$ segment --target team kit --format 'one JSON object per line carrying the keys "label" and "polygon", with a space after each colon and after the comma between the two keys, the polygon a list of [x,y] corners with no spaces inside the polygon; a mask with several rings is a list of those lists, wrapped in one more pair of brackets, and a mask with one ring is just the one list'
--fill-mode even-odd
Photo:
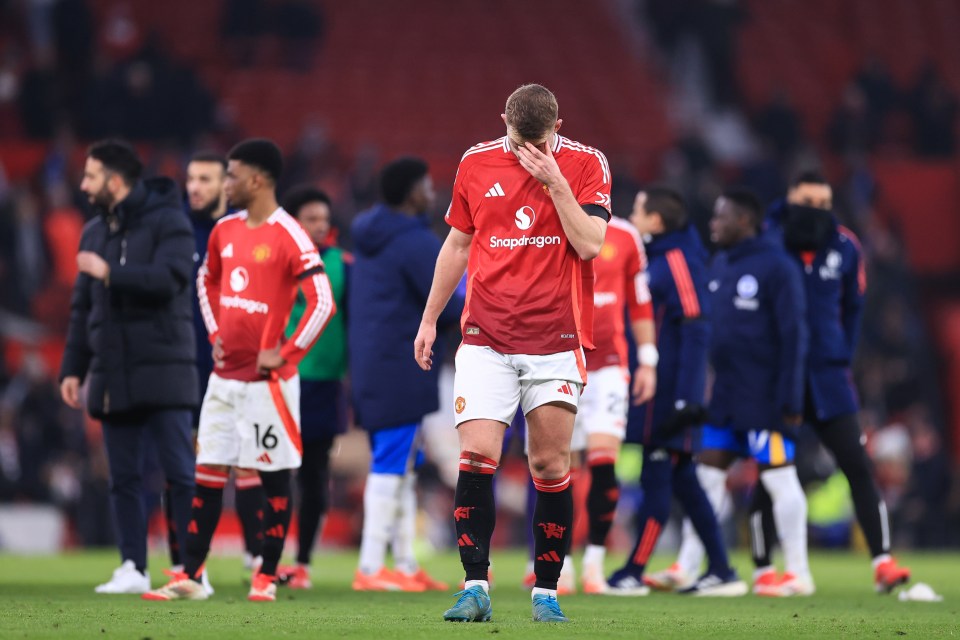
{"label": "team kit", "polygon": [[[847,378],[865,286],[860,249],[851,233],[835,222],[829,184],[816,174],[801,174],[783,200],[768,210],[748,191],[730,189],[717,199],[709,229],[717,251],[711,259],[676,191],[655,185],[639,191],[628,218],[612,215],[610,169],[602,151],[561,135],[557,101],[549,90],[535,83],[518,88],[506,101],[503,137],[468,148],[460,161],[445,219],[450,229],[440,251],[413,354],[421,369],[432,370],[437,319],[465,275],[461,347],[456,351],[451,424],[461,441],[457,483],[451,511],[465,576],[444,621],[481,622],[493,619],[489,569],[496,508],[493,486],[507,427],[522,415],[532,485],[532,546],[527,580],[535,622],[567,622],[558,598],[577,589],[599,596],[637,597],[658,589],[698,597],[803,597],[816,591],[807,561],[806,502],[794,465],[799,427],[810,424],[848,477],[873,564],[876,591],[888,592],[911,577],[890,554],[886,510],[874,486],[856,422],[856,396]],[[207,599],[204,569],[230,468],[257,470],[268,498],[263,520],[263,559],[253,578],[249,600],[275,601],[280,559],[291,517],[288,496],[273,479],[301,466],[299,366],[337,309],[318,249],[296,219],[281,208],[258,212],[244,207],[246,194],[235,186],[232,212],[214,225],[195,286],[215,363],[198,418],[196,484],[184,565],[165,586],[144,593],[145,600]],[[731,567],[719,526],[725,516],[726,470],[737,457],[755,459],[760,473],[751,513],[752,586]],[[613,575],[605,573],[606,551],[620,492],[615,465],[622,442],[644,445],[636,543]],[[650,574],[644,570],[677,501],[686,515],[679,558],[669,569]],[[579,572],[571,560],[574,514],[572,472],[579,469],[578,481],[589,482],[585,511],[589,531]],[[257,153],[230,155],[230,173],[263,172]],[[295,328],[286,327],[298,294],[307,303]],[[776,570],[772,551],[779,540],[784,570]]]}

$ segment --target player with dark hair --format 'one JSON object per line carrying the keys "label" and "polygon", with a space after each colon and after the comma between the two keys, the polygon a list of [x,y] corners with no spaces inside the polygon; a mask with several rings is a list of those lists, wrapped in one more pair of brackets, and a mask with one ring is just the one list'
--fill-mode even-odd
{"label": "player with dark hair", "polygon": [[[330,321],[322,334],[301,361],[299,367],[301,391],[301,435],[303,446],[302,464],[296,474],[300,492],[298,519],[298,549],[295,566],[280,568],[280,580],[292,589],[311,589],[310,565],[313,547],[329,503],[329,465],[330,451],[336,436],[345,431],[347,421],[343,382],[347,367],[346,323],[347,293],[352,256],[336,245],[331,216],[331,200],[325,192],[311,185],[292,188],[283,199],[283,208],[299,221],[319,251],[338,312]],[[306,298],[302,290],[298,295],[291,314],[287,330],[289,337],[294,334],[306,309]]]}
{"label": "player with dark hair", "polygon": [[96,214],[83,229],[77,261],[78,273],[71,301],[71,315],[60,377],[62,398],[69,407],[81,408],[81,383],[87,380],[85,406],[90,415],[102,420],[104,444],[109,464],[111,504],[115,518],[122,563],[109,581],[96,587],[96,593],[143,593],[151,587],[147,571],[147,517],[143,502],[145,452],[154,450],[168,481],[171,518],[182,540],[188,525],[193,487],[194,452],[191,440],[191,412],[199,401],[190,311],[190,274],[193,249],[189,223],[181,212],[176,184],[168,178],[141,179],[142,165],[133,147],[121,141],[107,140],[94,144],[87,154],[81,186]]}
{"label": "player with dark hair", "polygon": [[[186,206],[193,228],[195,243],[193,283],[206,255],[209,237],[216,222],[227,213],[227,202],[223,187],[226,175],[227,161],[224,155],[214,152],[203,151],[192,154],[186,169]],[[235,472],[235,507],[242,526],[245,547],[244,565],[249,571],[260,564],[263,535],[261,521],[265,501],[259,475],[256,471],[237,468]],[[198,298],[194,295],[194,320],[197,350],[197,361],[201,398],[205,395],[209,377],[213,370],[213,360]],[[168,490],[163,496],[168,528],[168,540],[173,571],[182,571],[183,563],[179,540],[176,536]],[[204,571],[203,583],[209,594],[214,594]],[[198,427],[199,415],[199,410],[194,415],[194,429]]]}
{"label": "player with dark hair", "polygon": [[[866,274],[859,242],[853,233],[838,223],[832,211],[832,189],[823,176],[815,172],[804,172],[793,181],[785,199],[776,203],[768,214],[769,233],[782,242],[790,256],[800,266],[807,302],[807,322],[810,334],[810,347],[806,367],[804,418],[830,452],[849,483],[857,518],[866,538],[873,561],[875,590],[886,594],[910,579],[910,569],[899,566],[890,554],[890,531],[887,509],[872,476],[872,467],[863,442],[863,436],[857,417],[859,404],[849,371],[858,340],[866,283]],[[755,493],[750,513],[754,538],[754,561],[760,574],[758,580],[775,585],[784,581],[771,568],[770,549],[775,511],[768,491],[761,484]]]}
{"label": "player with dark hair", "polygon": [[[703,429],[697,474],[718,516],[724,509],[727,470],[737,457],[755,459],[760,467],[759,482],[773,497],[776,526],[785,550],[786,576],[775,584],[756,583],[753,591],[759,595],[812,595],[814,588],[807,557],[806,528],[807,503],[794,464],[795,438],[802,419],[805,358],[808,341],[805,298],[798,268],[778,244],[760,236],[763,222],[763,207],[752,191],[730,189],[717,199],[710,224],[712,241],[721,249],[711,264],[709,285],[713,328],[710,355],[714,378],[707,424]],[[686,521],[678,562],[668,570],[649,576],[648,584],[664,590],[681,587],[699,572],[704,549]],[[701,582],[697,590],[710,589]]]}
{"label": "player with dark hair", "polygon": [[[253,139],[238,144],[229,154],[225,189],[229,203],[241,211],[222,217],[211,233],[206,257],[196,282],[201,309],[213,349],[214,368],[201,409],[196,474],[197,489],[184,554],[184,572],[174,573],[166,586],[143,595],[146,600],[207,599],[199,580],[222,509],[223,491],[231,466],[258,470],[265,492],[263,564],[253,577],[248,599],[255,601],[275,601],[277,569],[290,521],[290,470],[300,467],[302,452],[299,421],[299,380],[296,367],[336,311],[332,292],[316,247],[301,226],[276,203],[275,187],[283,165],[279,148],[269,140]],[[283,333],[299,287],[308,302],[299,326],[288,340]]]}
{"label": "player with dark hair", "polygon": [[[371,450],[371,462],[364,490],[364,518],[359,561],[351,588],[360,591],[400,590],[405,591],[445,590],[448,586],[433,579],[418,564],[414,552],[417,505],[416,491],[417,471],[424,461],[421,439],[421,424],[424,416],[439,410],[438,372],[423,372],[409,357],[409,338],[417,334],[422,309],[433,279],[433,269],[442,243],[430,229],[425,214],[432,208],[435,196],[428,165],[420,158],[407,157],[389,162],[380,173],[381,203],[357,216],[351,228],[355,244],[355,262],[350,291],[349,340],[352,400],[357,424],[367,431]],[[440,324],[452,326],[462,310],[462,298],[456,297],[443,311]],[[393,569],[384,566],[388,545],[393,554]]]}
{"label": "player with dark hair", "polygon": [[461,457],[453,513],[466,586],[443,618],[452,621],[486,621],[492,616],[488,577],[490,544],[495,522],[493,475],[499,463],[505,431],[520,405],[526,417],[530,470],[537,493],[534,509],[535,585],[532,591],[534,621],[566,622],[556,597],[559,574],[572,537],[573,505],[570,483],[570,445],[576,411],[586,378],[583,347],[592,348],[593,270],[590,262],[601,250],[610,213],[610,169],[602,152],[559,135],[558,105],[554,94],[541,85],[527,84],[510,94],[502,115],[506,136],[470,148],[461,159],[446,220],[452,226],[438,258],[432,287],[415,344],[415,356],[422,369],[432,369],[437,318],[467,269],[467,305],[461,322],[463,342],[456,355],[455,406]]}
{"label": "player with dark hair", "polygon": [[692,588],[697,594],[733,596],[745,594],[746,586],[730,566],[713,509],[698,480],[692,454],[696,451],[699,426],[703,420],[707,356],[710,333],[709,304],[706,293],[706,253],[694,228],[689,224],[685,205],[679,194],[665,187],[652,187],[637,193],[631,220],[641,234],[650,238],[647,244],[649,283],[657,326],[659,358],[656,395],[647,405],[640,435],[630,435],[643,444],[643,464],[640,481],[644,496],[638,515],[640,533],[626,564],[610,577],[608,593],[614,595],[646,595],[650,590],[643,582],[646,565],[669,515],[672,495],[678,498],[706,547],[709,559],[707,572]]}

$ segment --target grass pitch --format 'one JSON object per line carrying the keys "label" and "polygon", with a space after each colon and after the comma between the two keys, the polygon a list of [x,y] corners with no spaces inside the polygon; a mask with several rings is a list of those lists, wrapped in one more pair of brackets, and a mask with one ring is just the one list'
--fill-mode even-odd
{"label": "grass pitch", "polygon": [[[116,552],[87,552],[50,557],[0,557],[0,638],[225,638],[248,637],[417,639],[422,640],[458,638],[603,638],[792,638],[797,637],[960,638],[960,554],[902,554],[901,561],[913,569],[915,581],[925,581],[945,597],[942,603],[900,602],[894,597],[874,594],[870,564],[864,554],[816,553],[811,560],[818,591],[813,597],[779,600],[755,598],[701,599],[655,593],[642,599],[578,595],[561,598],[563,610],[574,622],[561,626],[532,623],[529,595],[519,587],[526,559],[522,552],[495,552],[494,618],[490,623],[456,624],[442,622],[442,612],[455,601],[448,593],[354,593],[349,586],[356,563],[355,553],[319,553],[314,560],[314,588],[310,591],[280,590],[277,603],[247,603],[244,576],[237,558],[214,558],[207,564],[216,593],[210,601],[158,603],[140,601],[138,596],[106,596],[93,594],[93,585],[106,580],[118,563]],[[437,577],[455,583],[461,578],[458,557],[453,553],[433,557],[422,564]],[[153,585],[162,584],[163,558],[153,558]],[[750,573],[749,559],[739,554],[734,559],[743,576]],[[663,568],[670,560],[662,556],[653,561],[652,570]]]}

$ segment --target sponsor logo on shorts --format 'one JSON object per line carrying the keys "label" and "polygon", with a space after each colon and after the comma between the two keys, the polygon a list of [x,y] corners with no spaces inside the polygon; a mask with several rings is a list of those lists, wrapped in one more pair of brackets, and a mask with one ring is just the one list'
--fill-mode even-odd
{"label": "sponsor logo on shorts", "polygon": [[272,463],[272,459],[270,457],[268,453],[265,452],[257,458],[256,457],[256,461],[262,463],[266,464],[270,464]]}
{"label": "sponsor logo on shorts", "polygon": [[567,395],[573,396],[573,394],[569,384],[565,382],[562,386],[557,389],[557,392]]}
{"label": "sponsor logo on shorts", "polygon": [[466,403],[465,399],[461,396],[456,398],[455,405],[455,410],[457,414],[461,414],[465,409]]}

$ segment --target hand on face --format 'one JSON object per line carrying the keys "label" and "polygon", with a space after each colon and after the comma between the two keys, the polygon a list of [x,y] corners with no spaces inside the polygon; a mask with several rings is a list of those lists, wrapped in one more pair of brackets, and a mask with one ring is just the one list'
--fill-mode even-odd
{"label": "hand on face", "polygon": [[542,151],[530,142],[525,142],[517,147],[516,154],[522,166],[537,180],[550,188],[560,183],[564,178],[554,157],[549,142],[544,147],[546,151]]}

